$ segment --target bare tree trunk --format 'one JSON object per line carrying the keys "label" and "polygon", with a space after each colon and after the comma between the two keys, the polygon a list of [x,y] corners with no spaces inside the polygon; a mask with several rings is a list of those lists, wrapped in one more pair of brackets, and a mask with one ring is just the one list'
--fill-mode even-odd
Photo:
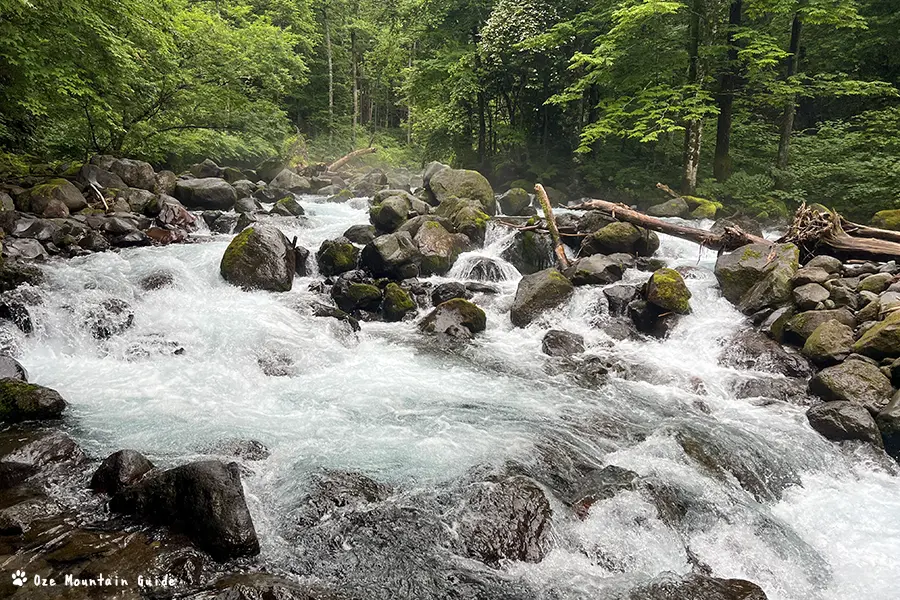
{"label": "bare tree trunk", "polygon": [[323,16],[325,31],[328,77],[328,95],[329,117],[329,142],[333,145],[334,121],[334,86],[333,57],[332,46],[329,22],[327,12],[323,8]]}
{"label": "bare tree trunk", "polygon": [[352,129],[352,146],[355,147],[357,143],[357,132],[359,112],[359,96],[358,73],[358,59],[356,49],[356,31],[355,28],[351,30],[351,49],[352,71],[352,84],[353,106]]}
{"label": "bare tree trunk", "polygon": [[560,270],[564,270],[571,266],[565,253],[565,248],[561,240],[554,215],[547,195],[545,190],[541,184],[535,184],[535,192],[546,218],[548,228],[553,243],[558,265]]}
{"label": "bare tree trunk", "polygon": [[[693,195],[696,189],[702,140],[702,121],[690,121],[686,124],[685,131],[683,161],[682,190],[684,194]],[[689,83],[696,85],[701,81],[699,65],[699,56],[701,16],[703,9],[703,0],[693,0],[689,28],[688,52],[690,60],[688,78]]]}
{"label": "bare tree trunk", "polygon": [[[789,162],[790,144],[796,111],[796,98],[791,94],[785,105],[780,126],[780,137],[776,165],[778,172],[776,178],[776,189],[784,189],[786,184],[784,171],[787,169]],[[799,64],[799,51],[802,26],[800,15],[795,13],[792,22],[791,35],[789,47],[789,54],[787,61],[786,79],[788,80],[798,72]]]}
{"label": "bare tree trunk", "polygon": [[718,181],[723,182],[729,178],[731,171],[730,144],[733,115],[733,104],[738,78],[738,49],[734,37],[737,29],[741,26],[742,18],[742,0],[732,0],[730,7],[728,35],[728,63],[720,81],[720,89],[717,99],[719,110],[717,125],[716,142],[713,167],[714,171],[714,176]]}
{"label": "bare tree trunk", "polygon": [[330,172],[335,172],[354,158],[368,154],[375,153],[377,149],[374,147],[368,147],[366,148],[358,149],[351,152],[327,166],[326,170]]}

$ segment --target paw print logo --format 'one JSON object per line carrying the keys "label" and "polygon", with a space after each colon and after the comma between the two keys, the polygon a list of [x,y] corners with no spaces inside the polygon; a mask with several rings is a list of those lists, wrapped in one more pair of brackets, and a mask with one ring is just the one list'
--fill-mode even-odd
{"label": "paw print logo", "polygon": [[12,574],[12,581],[15,586],[21,586],[25,585],[27,576],[25,572],[20,570],[18,570]]}

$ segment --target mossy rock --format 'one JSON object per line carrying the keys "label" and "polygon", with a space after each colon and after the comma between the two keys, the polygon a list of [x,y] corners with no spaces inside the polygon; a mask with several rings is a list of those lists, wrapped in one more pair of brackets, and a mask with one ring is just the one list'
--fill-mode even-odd
{"label": "mossy rock", "polygon": [[866,332],[853,346],[853,351],[870,357],[879,359],[891,357],[900,357],[900,311],[895,311],[887,316],[884,321],[878,323]]}
{"label": "mossy rock", "polygon": [[300,216],[305,214],[304,209],[293,195],[282,197],[277,201],[271,210],[271,214],[282,216]]}
{"label": "mossy rock", "polygon": [[706,201],[694,208],[691,213],[691,217],[695,219],[715,219],[718,209],[715,203]]}
{"label": "mossy rock", "polygon": [[43,215],[49,210],[53,204],[60,203],[65,206],[67,217],[69,212],[73,212],[84,209],[87,205],[85,198],[72,183],[65,179],[57,178],[32,188],[19,195],[16,199],[16,206],[18,210]]}
{"label": "mossy rock", "polygon": [[359,248],[354,245],[345,238],[339,238],[334,240],[327,240],[322,243],[316,254],[317,262],[320,274],[326,277],[336,275],[350,271],[356,268],[358,263],[360,252]]}
{"label": "mossy rock", "polygon": [[394,195],[384,199],[370,208],[370,221],[380,233],[393,233],[407,221],[409,213],[411,210],[411,203],[408,198],[400,195]]}
{"label": "mossy rock", "polygon": [[853,342],[853,329],[837,320],[832,319],[820,324],[807,339],[801,352],[819,366],[827,366],[835,364],[843,360],[850,353]]}
{"label": "mossy rock", "polygon": [[733,304],[744,305],[749,311],[755,306],[762,308],[790,302],[793,288],[792,279],[799,267],[799,250],[794,244],[781,244],[771,245],[759,243],[746,245],[730,253],[721,255],[716,261],[715,274],[723,295]]}
{"label": "mossy rock", "polygon": [[397,284],[392,282],[385,287],[382,305],[382,309],[385,320],[390,322],[399,321],[408,313],[416,309],[416,305],[409,293]]}
{"label": "mossy rock", "polygon": [[224,279],[230,283],[246,289],[260,289],[272,291],[289,291],[292,287],[293,280],[296,270],[296,256],[290,243],[278,229],[270,225],[255,225],[245,229],[233,239],[224,253],[220,266],[220,272]]}
{"label": "mossy rock", "polygon": [[871,219],[871,223],[873,227],[895,231],[900,231],[900,209],[878,211]]}
{"label": "mossy rock", "polygon": [[581,248],[581,255],[586,256],[594,254],[610,254],[621,253],[644,256],[651,256],[659,247],[659,239],[656,233],[648,231],[625,222],[613,222],[599,229],[584,238]]}
{"label": "mossy rock", "polygon": [[11,423],[25,421],[59,419],[66,406],[66,402],[55,390],[37,385],[27,383],[13,379],[1,379],[0,384],[0,422]]}
{"label": "mossy rock", "polygon": [[496,204],[492,187],[487,179],[477,171],[460,169],[441,169],[429,179],[427,186],[439,204],[451,197],[470,199],[479,203],[479,208],[488,215],[496,215]]}
{"label": "mossy rock", "polygon": [[809,388],[810,392],[826,401],[847,401],[864,406],[872,412],[878,412],[887,406],[894,392],[890,381],[878,367],[862,360],[851,359],[839,364],[822,370],[809,380]]}
{"label": "mossy rock", "polygon": [[691,312],[690,302],[691,294],[680,274],[673,269],[663,268],[653,273],[648,282],[646,295],[647,301],[665,310],[681,314],[687,314]]}
{"label": "mossy rock", "polygon": [[454,298],[440,304],[430,313],[423,320],[419,327],[423,332],[444,334],[459,338],[467,338],[486,329],[486,315],[483,310],[471,302],[463,298]]}
{"label": "mossy rock", "polygon": [[560,272],[555,267],[525,276],[520,280],[510,313],[512,324],[518,327],[525,327],[539,317],[543,312],[557,307],[567,301],[574,292],[574,285]]}

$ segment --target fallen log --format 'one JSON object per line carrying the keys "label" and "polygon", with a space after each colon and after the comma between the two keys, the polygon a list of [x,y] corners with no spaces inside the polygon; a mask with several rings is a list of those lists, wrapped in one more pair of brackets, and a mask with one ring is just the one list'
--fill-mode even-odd
{"label": "fallen log", "polygon": [[536,184],[535,189],[536,195],[540,203],[543,210],[554,246],[554,249],[560,270],[564,270],[569,268],[570,264],[566,255],[564,246],[561,241],[555,218],[546,192],[541,184]]}
{"label": "fallen log", "polygon": [[377,148],[371,146],[364,148],[358,149],[351,152],[340,158],[327,166],[326,171],[330,171],[332,172],[336,171],[355,158],[365,155],[375,153]]}

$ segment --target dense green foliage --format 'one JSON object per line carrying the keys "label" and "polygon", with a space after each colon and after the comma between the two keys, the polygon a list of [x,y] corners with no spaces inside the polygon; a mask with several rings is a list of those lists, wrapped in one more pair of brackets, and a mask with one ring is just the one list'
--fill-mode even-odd
{"label": "dense green foliage", "polygon": [[657,202],[656,181],[723,201],[729,208],[773,217],[786,214],[802,200],[824,202],[861,219],[885,208],[900,208],[900,61],[900,14],[889,0],[115,0],[0,0],[0,149],[41,159],[79,158],[95,152],[129,155],[176,167],[203,158],[250,163],[279,152],[298,161],[322,160],[374,142],[382,148],[379,160],[413,165],[436,159],[482,170],[497,184],[543,181],[574,195],[591,194],[643,204]]}

